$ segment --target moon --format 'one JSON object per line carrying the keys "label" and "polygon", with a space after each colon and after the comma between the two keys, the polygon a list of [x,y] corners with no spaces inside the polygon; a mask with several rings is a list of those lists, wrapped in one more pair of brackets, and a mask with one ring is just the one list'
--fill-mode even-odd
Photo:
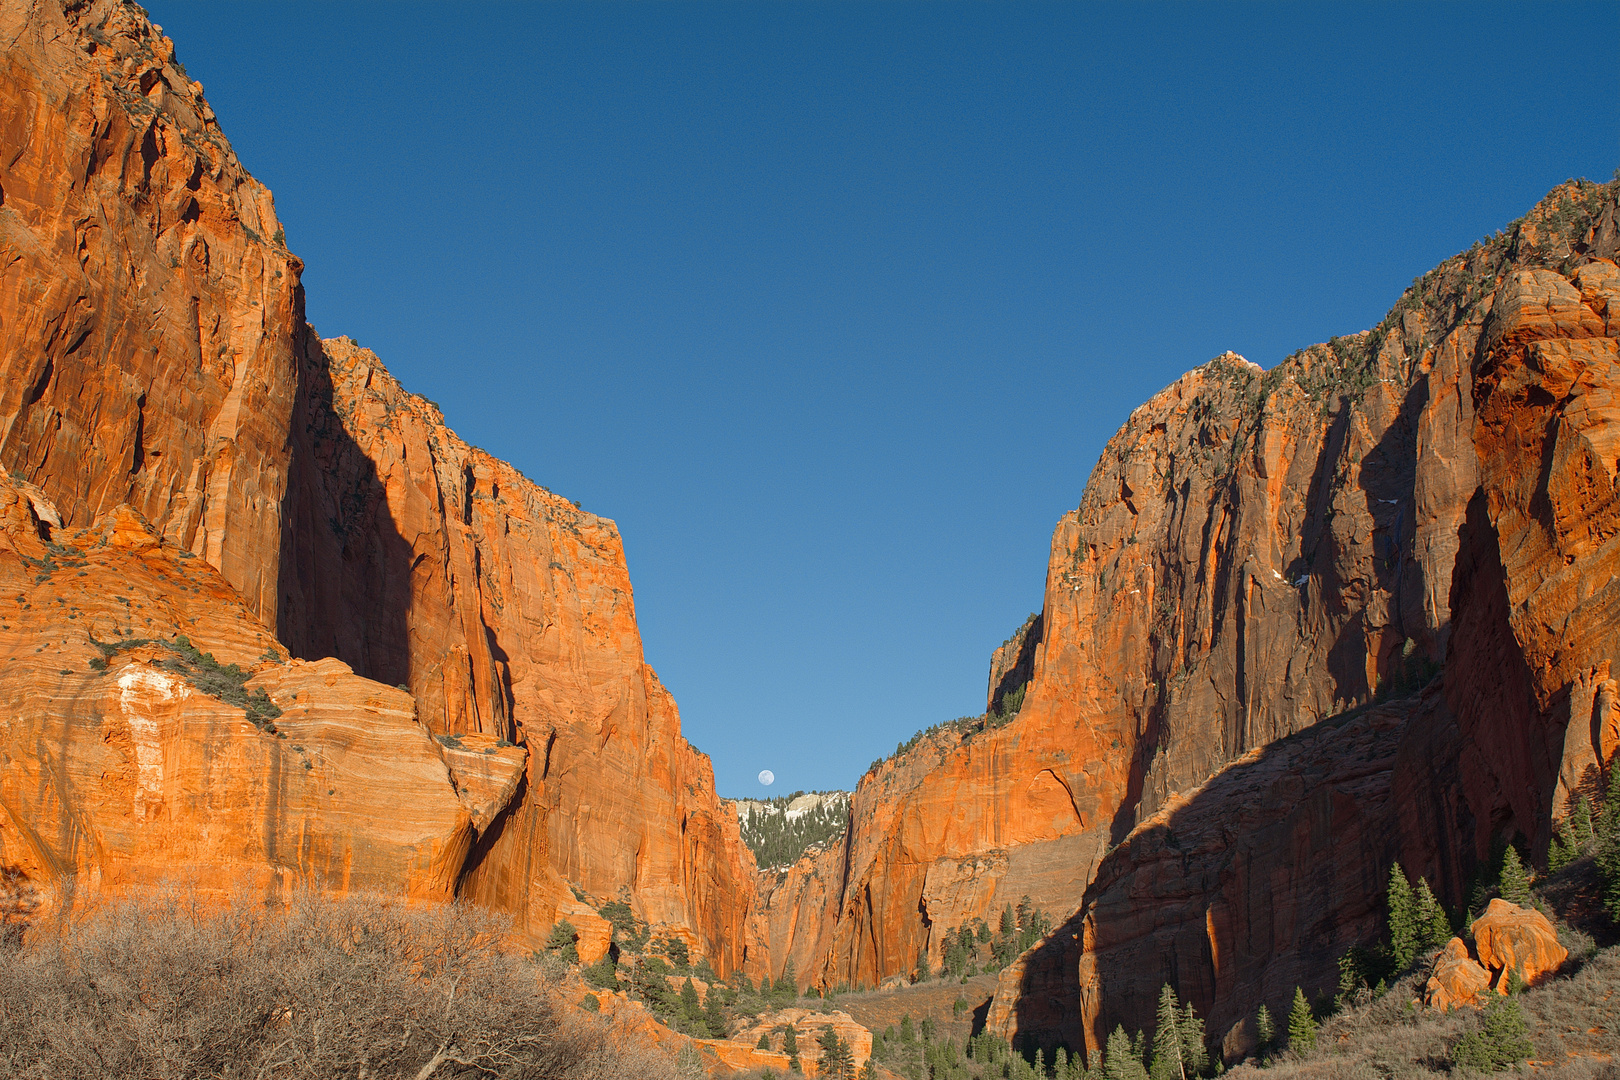
{"label": "moon", "polygon": [[774,773],[769,769],[761,771],[758,775],[759,782],[763,785],[768,786],[774,783]]}

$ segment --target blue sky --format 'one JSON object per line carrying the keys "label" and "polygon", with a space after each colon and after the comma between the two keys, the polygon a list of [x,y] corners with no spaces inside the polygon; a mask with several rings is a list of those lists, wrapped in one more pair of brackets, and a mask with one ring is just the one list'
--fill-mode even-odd
{"label": "blue sky", "polygon": [[644,4],[637,5],[184,3],[149,4],[249,169],[273,190],[290,247],[305,260],[309,318],[323,336],[349,335],[377,351],[407,387],[440,403],[457,433],[621,526],[648,659],[677,697],[688,737],[712,756],[723,795],[761,795],[757,772],[775,770],[774,792],[846,786],[918,728],[983,709],[988,654],[1040,603],[1051,527],[1076,504],[1103,444],[1138,402],[1228,347],[1267,367],[1300,346],[1372,326],[1417,274],[1513,219],[1568,176],[1607,180],[1620,163],[1620,6],[1609,4],[1430,5]]}

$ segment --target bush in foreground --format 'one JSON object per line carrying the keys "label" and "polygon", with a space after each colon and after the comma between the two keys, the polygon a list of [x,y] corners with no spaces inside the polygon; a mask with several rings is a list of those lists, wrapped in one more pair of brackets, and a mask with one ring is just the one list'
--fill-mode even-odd
{"label": "bush in foreground", "polygon": [[378,899],[334,900],[304,893],[287,906],[238,903],[219,910],[179,898],[104,903],[55,927],[35,924],[20,947],[0,948],[0,1076],[62,1080],[81,1078],[302,1077],[392,1078],[507,1077],[528,1080],[601,1080],[626,1076],[673,1077],[670,1062],[618,1042],[608,1026],[558,1002],[537,965],[500,948],[504,924],[487,913],[457,905],[410,907]]}

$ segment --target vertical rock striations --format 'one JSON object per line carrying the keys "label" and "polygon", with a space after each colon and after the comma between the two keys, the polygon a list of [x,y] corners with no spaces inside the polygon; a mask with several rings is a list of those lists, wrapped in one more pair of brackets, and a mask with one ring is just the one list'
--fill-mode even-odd
{"label": "vertical rock striations", "polygon": [[[1375,330],[1304,350],[1266,373],[1230,353],[1190,373],[1136,410],[1104,450],[1080,504],[1056,528],[1037,642],[1014,638],[992,660],[992,710],[1029,656],[1022,706],[1012,721],[946,726],[865,777],[855,796],[848,845],[790,873],[768,896],[774,961],[793,954],[800,972],[830,983],[894,978],[937,944],[939,927],[990,914],[1013,895],[1000,868],[1063,851],[1071,878],[1045,895],[1075,915],[1006,971],[988,1022],[1003,1034],[1094,1049],[1114,1023],[1148,1026],[1160,984],[1174,982],[1221,1035],[1255,1002],[1332,984],[1338,954],[1374,932],[1386,869],[1397,858],[1455,904],[1492,839],[1522,835],[1543,851],[1550,824],[1620,740],[1609,666],[1616,615],[1608,582],[1617,442],[1608,433],[1614,367],[1616,186],[1570,182],[1557,189],[1522,221],[1419,279]],[[821,896],[800,882],[844,882],[828,915],[807,919],[792,907],[794,895]],[[1346,711],[1377,701],[1390,704],[1358,718]]]}
{"label": "vertical rock striations", "polygon": [[[268,192],[243,170],[168,41],[132,4],[76,0],[0,10],[0,36],[8,42],[0,88],[0,465],[56,519],[34,522],[47,538],[87,528],[113,512],[151,521],[165,555],[199,554],[237,598],[238,636],[277,638],[308,664],[275,665],[254,677],[289,717],[300,680],[372,688],[307,699],[335,724],[355,726],[346,761],[373,756],[380,775],[417,758],[429,779],[380,783],[371,812],[314,810],[288,795],[258,824],[209,797],[152,796],[128,827],[82,807],[102,804],[95,777],[105,752],[71,732],[95,729],[110,682],[96,678],[54,705],[37,698],[39,672],[7,681],[22,711],[8,720],[8,752],[38,784],[9,783],[1,793],[14,832],[0,836],[0,859],[46,876],[128,866],[128,881],[159,870],[165,838],[200,829],[216,847],[180,846],[168,866],[181,872],[200,859],[222,880],[237,862],[215,857],[218,844],[241,846],[241,884],[317,878],[477,899],[514,915],[519,933],[543,935],[560,907],[577,923],[593,917],[574,890],[600,902],[626,891],[641,918],[683,929],[722,972],[766,958],[746,948],[755,893],[753,863],[715,794],[710,763],[681,737],[676,705],[644,662],[618,529],[456,439],[436,407],[404,392],[371,354],[342,339],[322,344],[304,324],[299,261],[287,252]],[[176,754],[251,760],[243,782],[275,766],[278,743],[245,726],[243,750],[216,750],[196,716],[232,713],[190,695],[159,725]],[[170,615],[127,632],[172,642],[206,603],[185,589],[168,597]],[[78,627],[22,590],[20,627],[73,642]],[[437,817],[416,840],[402,841],[391,799]],[[270,661],[192,632],[200,647],[252,668]],[[402,842],[418,855],[364,856],[352,853]],[[25,576],[26,536],[11,559]],[[154,663],[169,655],[162,643],[146,646]]]}
{"label": "vertical rock striations", "polygon": [[174,47],[131,4],[5,4],[0,16],[0,238],[0,466],[44,488],[69,526],[81,527],[125,502],[155,523],[167,539],[209,560],[261,618],[274,620],[280,508],[287,478],[287,428],[297,376],[294,336],[303,316],[296,286],[301,264],[285,248],[269,192],[243,170],[197,85],[174,59]]}

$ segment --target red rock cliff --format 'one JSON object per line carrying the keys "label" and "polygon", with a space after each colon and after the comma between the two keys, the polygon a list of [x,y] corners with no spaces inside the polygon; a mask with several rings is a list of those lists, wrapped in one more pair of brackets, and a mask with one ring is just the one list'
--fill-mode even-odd
{"label": "red rock cliff", "polygon": [[[303,323],[300,262],[286,251],[268,192],[243,170],[168,41],[132,5],[79,0],[0,8],[0,34],[8,43],[0,85],[0,467],[34,486],[68,536],[124,505],[153,525],[168,551],[198,554],[238,599],[247,636],[274,634],[298,657],[411,691],[357,690],[444,740],[419,746],[447,786],[430,797],[407,785],[376,796],[444,803],[431,873],[395,861],[371,883],[466,895],[513,913],[522,933],[543,934],[561,905],[577,923],[591,918],[569,884],[603,901],[628,888],[640,916],[684,928],[722,972],[743,964],[754,895],[754,864],[714,794],[710,763],[681,737],[675,705],[643,659],[618,530],[454,438],[436,408],[403,392],[373,356],[341,340],[323,345]],[[120,831],[74,808],[100,801],[83,739],[36,739],[26,728],[9,744],[32,771],[67,760],[77,793],[43,803],[15,784],[3,793],[16,834],[0,838],[6,860],[43,872],[94,871],[81,855],[92,848],[131,865],[156,866],[171,825]],[[330,861],[275,862],[286,835],[273,823],[238,839],[258,852],[243,883],[281,872],[330,874]],[[65,725],[90,723],[103,682],[71,704],[30,711],[28,725],[63,710]],[[389,830],[381,813],[343,818],[358,849]],[[230,832],[206,800],[188,799],[185,828]],[[29,601],[33,633],[75,629],[60,614]],[[202,647],[251,665],[259,655],[201,637]],[[184,592],[159,637],[188,626]],[[45,826],[90,840],[47,844]],[[490,762],[519,761],[512,777]]]}
{"label": "red rock cliff", "polygon": [[[1148,1024],[1159,985],[1175,981],[1222,1035],[1249,1003],[1332,981],[1337,954],[1372,932],[1386,869],[1396,857],[1457,903],[1468,871],[1496,835],[1522,833],[1543,849],[1550,820],[1614,740],[1605,560],[1615,463],[1605,458],[1616,187],[1569,184],[1557,190],[1523,222],[1418,280],[1377,330],[1306,350],[1266,373],[1229,354],[1191,373],[1138,409],[1104,450],[1079,508],[1058,524],[1023,709],[1006,727],[939,732],[862,781],[846,848],[788,876],[769,896],[774,953],[824,981],[873,981],[903,973],[938,931],[1017,897],[998,868],[1067,857],[1072,880],[1044,897],[1078,914],[1006,973],[989,1021],[1001,1033],[1092,1047],[1113,1023]],[[821,921],[802,919],[790,899],[807,878],[845,883]],[[1382,692],[1403,700],[1346,729],[1322,722]],[[1408,696],[1444,661],[1445,680],[1419,699]],[[992,669],[992,700],[1013,664],[1000,653]]]}

